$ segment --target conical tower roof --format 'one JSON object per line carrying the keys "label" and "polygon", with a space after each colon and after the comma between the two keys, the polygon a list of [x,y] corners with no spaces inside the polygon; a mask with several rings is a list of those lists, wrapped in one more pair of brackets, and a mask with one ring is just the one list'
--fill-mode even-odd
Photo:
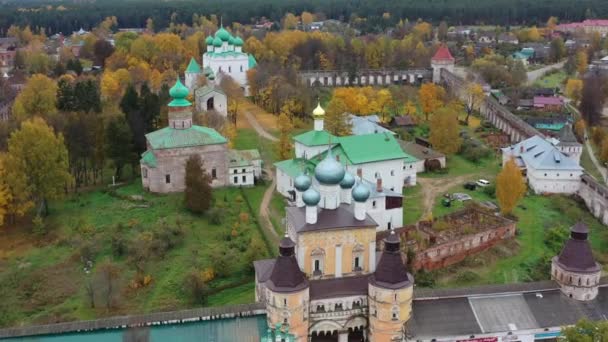
{"label": "conical tower roof", "polygon": [[185,72],[188,73],[201,73],[201,69],[200,67],[194,58],[191,58],[191,59],[187,67]]}
{"label": "conical tower roof", "polygon": [[280,293],[288,293],[300,291],[308,287],[309,285],[304,273],[300,270],[295,257],[295,244],[287,235],[280,241],[279,248],[280,253],[276,260],[271,274],[267,283],[268,288],[272,291]]}
{"label": "conical tower roof", "polygon": [[405,265],[402,259],[402,254],[400,250],[400,239],[392,230],[388,237],[384,239],[384,250],[379,261],[375,272],[370,278],[370,283],[375,286],[390,289],[400,289],[413,285],[413,277],[408,273]]}
{"label": "conical tower roof", "polygon": [[588,240],[588,233],[589,231],[587,225],[582,222],[579,222],[572,227],[570,237],[566,242],[562,250],[557,259],[560,266],[567,271],[579,273],[594,273],[600,271],[600,266],[594,259],[591,247]]}

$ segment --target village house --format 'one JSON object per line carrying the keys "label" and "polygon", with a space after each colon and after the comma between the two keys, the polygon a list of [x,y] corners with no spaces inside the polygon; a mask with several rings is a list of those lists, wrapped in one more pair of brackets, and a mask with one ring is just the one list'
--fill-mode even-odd
{"label": "village house", "polygon": [[552,97],[544,96],[535,96],[533,99],[533,107],[538,110],[552,112],[558,112],[558,113],[562,111],[564,106],[564,101],[562,97],[556,96]]}

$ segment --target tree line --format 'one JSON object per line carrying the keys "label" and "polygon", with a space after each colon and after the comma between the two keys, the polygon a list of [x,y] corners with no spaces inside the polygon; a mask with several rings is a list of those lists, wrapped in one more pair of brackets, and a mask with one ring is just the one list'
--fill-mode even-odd
{"label": "tree line", "polygon": [[0,29],[6,31],[11,24],[47,28],[50,33],[77,31],[81,28],[89,28],[109,16],[117,16],[123,27],[145,27],[148,18],[152,18],[157,29],[163,29],[169,26],[172,21],[181,22],[190,22],[193,13],[210,14],[214,13],[223,16],[225,25],[233,22],[250,23],[252,19],[264,17],[278,23],[286,12],[299,13],[306,11],[314,13],[323,13],[326,18],[348,20],[358,16],[365,17],[358,28],[365,32],[377,32],[393,25],[401,18],[422,19],[437,22],[445,19],[451,24],[482,24],[517,25],[545,22],[550,15],[556,16],[565,21],[576,21],[591,17],[600,17],[608,15],[608,3],[601,0],[581,0],[577,1],[565,0],[490,0],[486,1],[464,0],[439,0],[427,1],[409,0],[388,2],[379,0],[364,1],[358,0],[335,0],[331,1],[313,0],[302,1],[298,0],[262,0],[253,2],[245,0],[208,0],[202,7],[200,2],[192,0],[176,2],[155,2],[144,0],[118,1],[114,0],[78,3],[38,1],[21,1],[11,0],[0,6]]}

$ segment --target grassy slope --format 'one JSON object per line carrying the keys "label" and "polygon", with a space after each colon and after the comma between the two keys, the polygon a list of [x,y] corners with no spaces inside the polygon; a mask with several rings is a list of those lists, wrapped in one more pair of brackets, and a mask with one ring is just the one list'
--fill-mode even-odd
{"label": "grassy slope", "polygon": [[[249,212],[244,202],[239,199],[241,190],[234,188],[219,189],[214,192],[216,202],[223,206],[223,224],[215,226],[209,223],[206,217],[195,216],[183,209],[181,194],[155,195],[144,192],[138,181],[117,191],[122,195],[143,195],[150,208],[132,208],[132,202],[115,198],[101,191],[94,191],[73,196],[51,204],[50,226],[54,227],[45,241],[34,241],[38,248],[29,248],[10,253],[2,253],[3,257],[0,261],[0,300],[3,308],[11,308],[10,312],[0,315],[0,325],[39,323],[62,320],[89,319],[101,316],[187,308],[192,306],[182,286],[184,276],[192,270],[201,270],[212,265],[215,248],[221,245],[241,255],[252,237],[261,235],[252,220],[239,224],[237,237],[230,242],[226,240],[240,212]],[[164,257],[151,259],[145,263],[145,273],[151,275],[153,280],[149,286],[138,290],[130,290],[127,285],[134,277],[135,271],[127,256],[113,257],[111,250],[111,237],[119,235],[131,240],[140,234],[153,230],[160,225],[181,226],[186,233],[182,243],[168,252]],[[89,308],[84,293],[84,284],[92,275],[84,273],[80,255],[84,245],[90,245],[95,266],[106,260],[112,260],[120,266],[124,288],[118,309],[110,311]],[[209,305],[233,304],[253,301],[253,279],[247,270],[248,258],[235,258],[226,277],[213,279],[209,284],[211,288],[233,284],[242,284],[233,289],[228,288],[209,297]],[[255,187],[247,190],[246,196],[257,198],[264,191],[264,187]],[[125,226],[121,229],[116,228],[120,222]],[[37,286],[42,279],[46,286]]]}

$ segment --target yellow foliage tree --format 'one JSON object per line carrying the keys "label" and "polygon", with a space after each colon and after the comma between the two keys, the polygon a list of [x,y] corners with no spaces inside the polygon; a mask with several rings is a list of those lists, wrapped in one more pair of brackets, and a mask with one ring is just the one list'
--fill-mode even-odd
{"label": "yellow foliage tree", "polygon": [[432,83],[424,83],[420,88],[418,94],[421,107],[422,111],[425,115],[425,120],[429,120],[429,115],[437,110],[443,103],[442,99],[445,92],[441,87],[436,85]]}
{"label": "yellow foliage tree", "polygon": [[580,100],[582,95],[583,84],[583,81],[579,79],[568,79],[566,86],[566,95],[575,102],[576,105]]}
{"label": "yellow foliage tree", "polygon": [[352,127],[347,115],[347,107],[342,98],[337,97],[333,96],[327,107],[327,111],[325,116],[324,123],[325,129],[331,133],[338,136],[342,136],[351,135]]}
{"label": "yellow foliage tree", "polygon": [[292,156],[292,146],[290,134],[293,129],[293,125],[291,117],[291,113],[286,109],[288,108],[283,108],[278,118],[279,140],[277,143],[278,145],[278,149],[279,159],[282,160],[290,159]]}
{"label": "yellow foliage tree", "polygon": [[533,42],[539,41],[542,39],[541,35],[539,31],[536,26],[534,26],[528,30],[528,39],[531,41],[535,41]]}
{"label": "yellow foliage tree", "polygon": [[576,54],[576,64],[579,75],[583,75],[586,71],[588,66],[588,58],[587,53],[583,50],[579,50]]}
{"label": "yellow foliage tree", "polygon": [[295,29],[297,27],[298,21],[297,17],[294,14],[287,12],[283,19],[283,28],[287,30]]}
{"label": "yellow foliage tree", "polygon": [[547,24],[546,25],[548,30],[552,31],[556,28],[558,20],[557,17],[553,16],[552,16],[547,20]]}
{"label": "yellow foliage tree", "polygon": [[580,119],[576,121],[574,125],[574,132],[577,136],[579,139],[583,140],[584,138],[585,133],[586,125],[585,121],[582,119]]}
{"label": "yellow foliage tree", "polygon": [[604,137],[601,144],[600,149],[600,160],[604,163],[608,162],[608,137]]}
{"label": "yellow foliage tree", "polygon": [[410,100],[408,100],[405,104],[404,109],[404,113],[407,115],[414,115],[417,113],[417,109],[413,102]]}
{"label": "yellow foliage tree", "polygon": [[233,149],[234,145],[234,141],[237,135],[237,131],[236,126],[232,123],[227,122],[224,127],[224,130],[223,135],[227,138],[228,142],[228,147]]}
{"label": "yellow foliage tree", "polygon": [[517,204],[519,200],[523,197],[526,191],[526,186],[525,181],[520,169],[517,165],[513,158],[506,162],[496,179],[496,196],[500,206],[501,212],[503,215],[510,214]]}
{"label": "yellow foliage tree", "polygon": [[9,205],[11,201],[11,196],[8,185],[6,182],[6,171],[4,167],[4,155],[0,153],[0,226],[2,226],[4,222],[4,216],[8,213]]}
{"label": "yellow foliage tree", "polygon": [[485,97],[482,86],[477,83],[472,83],[467,86],[466,91],[466,107],[467,115],[465,121],[468,126],[469,118],[473,111],[480,106]]}
{"label": "yellow foliage tree", "polygon": [[379,107],[379,111],[382,115],[382,118],[383,122],[387,122],[386,114],[388,114],[388,111],[391,106],[393,102],[393,100],[391,92],[387,89],[382,89],[377,92],[377,100],[376,100]]}
{"label": "yellow foliage tree", "polygon": [[432,144],[433,148],[438,150],[447,155],[453,154],[459,151],[462,141],[462,139],[459,134],[458,116],[456,111],[449,107],[445,107],[436,111],[436,112],[431,119],[430,124],[430,129],[429,142]]}
{"label": "yellow foliage tree", "polygon": [[27,82],[24,88],[15,99],[12,109],[12,113],[15,119],[22,121],[36,116],[46,118],[50,115],[56,113],[56,106],[57,86],[55,81],[42,74],[35,74]]}
{"label": "yellow foliage tree", "polygon": [[311,24],[313,21],[313,16],[310,12],[304,11],[303,13],[302,11],[301,17],[302,23],[307,26]]}

